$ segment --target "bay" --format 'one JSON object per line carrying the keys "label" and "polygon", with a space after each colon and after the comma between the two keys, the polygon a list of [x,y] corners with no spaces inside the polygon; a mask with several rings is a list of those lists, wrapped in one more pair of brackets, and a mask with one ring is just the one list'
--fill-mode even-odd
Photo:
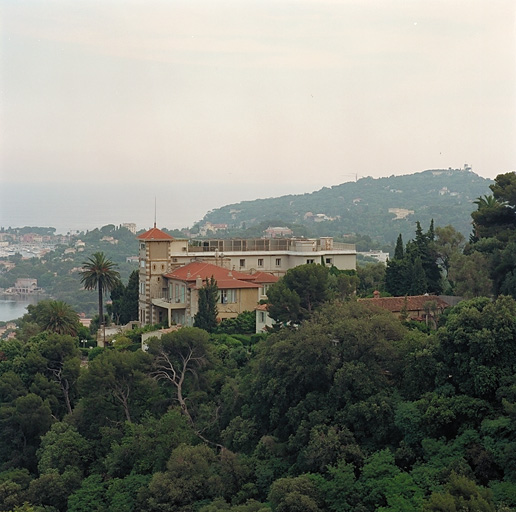
{"label": "bay", "polygon": [[29,297],[31,298],[24,297],[0,296],[0,321],[5,321],[3,322],[14,320],[24,315],[27,311],[26,307],[30,304],[35,304],[39,301],[37,297]]}

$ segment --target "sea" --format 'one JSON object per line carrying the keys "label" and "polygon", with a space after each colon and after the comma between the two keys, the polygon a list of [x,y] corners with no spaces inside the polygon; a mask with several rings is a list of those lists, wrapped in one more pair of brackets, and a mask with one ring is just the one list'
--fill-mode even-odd
{"label": "sea", "polygon": [[117,183],[96,183],[84,182],[52,184],[44,183],[11,183],[3,181],[0,188],[0,228],[34,226],[55,228],[57,235],[91,230],[110,224],[135,223],[138,230],[151,228],[155,219],[159,228],[178,229],[191,227],[211,210],[227,205],[256,199],[313,192],[307,184],[286,183],[220,183],[207,181],[201,184],[182,183],[155,184],[151,181],[139,184]]}
{"label": "sea", "polygon": [[30,304],[36,304],[39,298],[35,297],[17,297],[4,295],[0,295],[0,321],[7,322],[22,317],[27,311],[26,307]]}

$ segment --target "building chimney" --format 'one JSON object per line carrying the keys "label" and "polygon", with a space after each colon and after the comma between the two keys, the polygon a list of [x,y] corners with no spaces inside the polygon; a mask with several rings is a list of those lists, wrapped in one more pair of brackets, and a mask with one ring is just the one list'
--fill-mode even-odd
{"label": "building chimney", "polygon": [[202,288],[202,278],[198,275],[196,278],[196,288],[198,289]]}

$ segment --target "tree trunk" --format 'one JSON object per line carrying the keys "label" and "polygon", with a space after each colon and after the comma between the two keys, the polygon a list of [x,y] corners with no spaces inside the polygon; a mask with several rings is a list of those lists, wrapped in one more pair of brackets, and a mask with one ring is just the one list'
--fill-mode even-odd
{"label": "tree trunk", "polygon": [[99,326],[101,326],[104,324],[103,307],[103,291],[101,286],[99,284],[98,289],[98,294],[99,314]]}

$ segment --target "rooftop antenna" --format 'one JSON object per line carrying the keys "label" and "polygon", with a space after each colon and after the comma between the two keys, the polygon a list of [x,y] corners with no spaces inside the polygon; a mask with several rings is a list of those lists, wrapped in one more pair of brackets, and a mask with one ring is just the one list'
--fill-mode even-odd
{"label": "rooftop antenna", "polygon": [[155,198],[155,209],[154,224],[154,228],[158,227],[156,226],[157,222],[156,221],[157,215],[156,211],[157,213],[156,202],[156,195]]}

